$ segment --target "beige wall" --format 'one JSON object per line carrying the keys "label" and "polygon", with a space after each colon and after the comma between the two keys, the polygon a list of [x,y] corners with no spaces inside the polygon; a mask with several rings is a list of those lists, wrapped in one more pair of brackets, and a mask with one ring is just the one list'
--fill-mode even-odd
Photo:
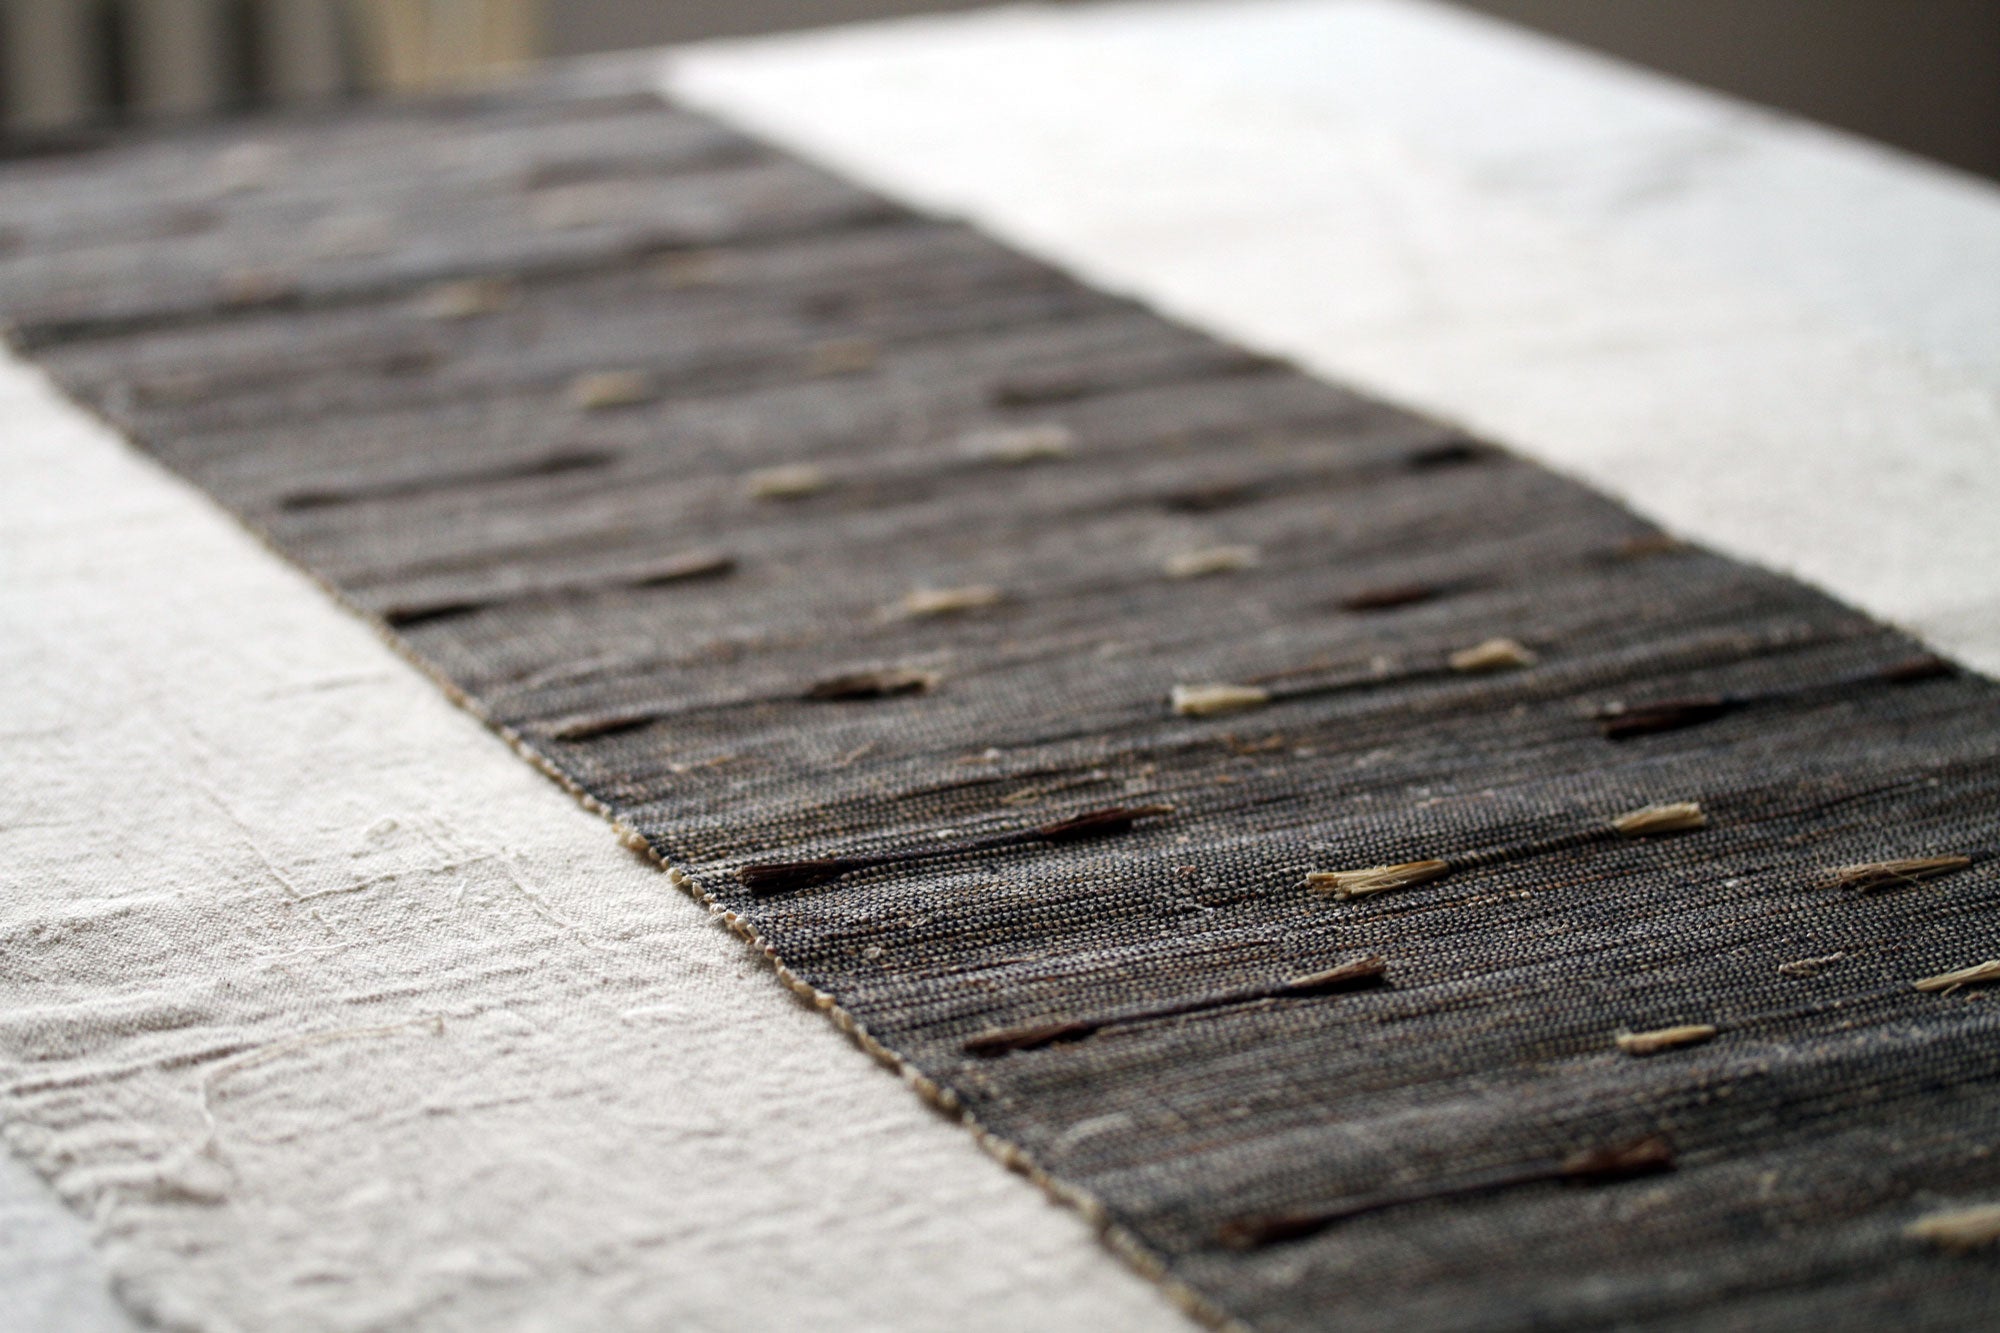
{"label": "beige wall", "polygon": [[2000,176],[2000,0],[1455,0],[1461,5],[1508,19],[1763,103],[1774,105],[1987,175]]}

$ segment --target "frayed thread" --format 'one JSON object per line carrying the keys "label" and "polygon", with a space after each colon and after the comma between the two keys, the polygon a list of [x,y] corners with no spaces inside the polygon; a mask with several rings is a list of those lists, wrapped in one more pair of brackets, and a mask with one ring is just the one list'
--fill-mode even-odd
{"label": "frayed thread", "polygon": [[1511,638],[1497,637],[1449,654],[1447,661],[1452,670],[1461,673],[1487,673],[1525,668],[1534,665],[1539,659],[1535,653]]}
{"label": "frayed thread", "polygon": [[1308,873],[1305,883],[1308,887],[1340,899],[1351,899],[1429,883],[1449,873],[1452,867],[1450,862],[1438,858],[1346,871]]}
{"label": "frayed thread", "polygon": [[1004,595],[1000,589],[991,585],[972,585],[952,588],[922,588],[913,590],[902,599],[899,609],[902,616],[910,618],[926,618],[960,614],[992,607],[1004,600]]}
{"label": "frayed thread", "polygon": [[797,500],[821,493],[830,487],[830,479],[822,468],[810,464],[792,464],[759,469],[748,474],[745,480],[746,489],[752,498],[764,500]]}
{"label": "frayed thread", "polygon": [[1897,859],[1843,866],[1830,871],[1822,881],[1823,887],[1855,889],[1864,892],[1894,885],[1907,885],[1956,872],[1974,864],[1971,856],[1951,855]]}
{"label": "frayed thread", "polygon": [[1245,545],[1227,545],[1193,549],[1177,553],[1163,562],[1163,572],[1170,578],[1181,580],[1200,578],[1253,568],[1258,562],[1259,554],[1256,547]]}
{"label": "frayed thread", "polygon": [[636,568],[596,578],[533,585],[483,597],[449,597],[403,601],[380,608],[377,613],[389,627],[399,630],[466,616],[522,602],[568,594],[600,594],[620,589],[651,589],[729,575],[737,566],[733,556],[713,551],[692,551],[675,554]]}
{"label": "frayed thread", "polygon": [[586,411],[606,410],[642,404],[651,401],[656,395],[650,376],[632,369],[584,373],[572,380],[569,389],[570,400],[580,409]]}
{"label": "frayed thread", "polygon": [[881,358],[882,349],[879,344],[867,339],[849,338],[823,342],[811,348],[807,356],[807,374],[817,377],[828,377],[861,374],[875,369]]}
{"label": "frayed thread", "polygon": [[1780,974],[1792,977],[1807,978],[1815,976],[1821,971],[1846,959],[1848,955],[1845,951],[1821,956],[1790,961],[1779,965],[1776,969]]}
{"label": "frayed thread", "polygon": [[976,430],[960,438],[960,448],[975,461],[1000,466],[1020,466],[1066,458],[1072,452],[1075,440],[1073,432],[1059,424]]}
{"label": "frayed thread", "polygon": [[483,277],[444,281],[427,288],[419,299],[419,308],[424,315],[432,319],[444,321],[464,320],[499,312],[513,303],[517,293],[514,283],[505,278]]}
{"label": "frayed thread", "polygon": [[1926,992],[1949,994],[1967,985],[1977,985],[2000,981],[2000,960],[1992,960],[1920,979],[1913,983],[1915,990]]}
{"label": "frayed thread", "polygon": [[1031,828],[975,839],[873,855],[745,865],[736,872],[739,882],[758,897],[828,884],[852,872],[887,866],[919,863],[953,856],[1037,844],[1056,844],[1125,834],[1140,820],[1170,814],[1175,808],[1166,804],[1097,809]]}
{"label": "frayed thread", "polygon": [[1223,683],[1175,685],[1170,692],[1168,702],[1173,713],[1182,716],[1199,717],[1246,711],[1266,706],[1272,699],[1271,691],[1260,686]]}
{"label": "frayed thread", "polygon": [[961,1045],[966,1054],[984,1059],[1081,1040],[1110,1027],[1169,1018],[1266,1000],[1327,994],[1377,985],[1386,977],[1386,962],[1380,955],[1370,955],[1327,970],[1270,984],[1092,1018],[1025,1025],[991,1030],[968,1039]]}
{"label": "frayed thread", "polygon": [[1698,802],[1681,801],[1644,806],[1612,820],[1612,828],[1620,835],[1629,838],[1649,837],[1700,830],[1708,826],[1707,816]]}
{"label": "frayed thread", "polygon": [[1959,670],[1947,660],[1934,654],[1922,654],[1853,675],[1832,680],[1738,695],[1711,694],[1628,704],[1616,701],[1597,709],[1594,715],[1605,738],[1623,740],[1705,724],[1749,707],[1782,702],[1807,700],[1820,696],[1835,696],[1854,689],[1882,685],[1903,686],[1955,676]]}
{"label": "frayed thread", "polygon": [[1340,1222],[1402,1206],[1475,1196],[1544,1183],[1605,1185],[1675,1170],[1675,1155],[1672,1143],[1665,1135],[1657,1134],[1577,1151],[1557,1161],[1475,1174],[1426,1186],[1362,1196],[1317,1209],[1239,1218],[1223,1224],[1215,1233],[1215,1242],[1223,1248],[1244,1250],[1306,1238]]}
{"label": "frayed thread", "polygon": [[937,672],[891,668],[879,670],[847,673],[817,682],[804,693],[804,699],[815,701],[844,701],[877,700],[927,692],[935,688],[941,679]]}
{"label": "frayed thread", "polygon": [[1360,898],[1428,883],[1454,871],[1508,861],[1614,838],[1644,838],[1698,831],[1709,826],[1707,816],[1697,801],[1680,801],[1648,805],[1601,824],[1503,848],[1464,852],[1452,859],[1436,858],[1348,870],[1311,872],[1305,879],[1307,887],[1340,899]]}
{"label": "frayed thread", "polygon": [[1431,601],[1442,595],[1443,589],[1435,585],[1415,583],[1406,583],[1362,589],[1343,596],[1336,604],[1343,610],[1359,613],[1389,610]]}
{"label": "frayed thread", "polygon": [[1677,1048],[1706,1042],[1718,1036],[1720,1029],[1710,1024],[1685,1024],[1639,1032],[1624,1032],[1616,1035],[1615,1042],[1620,1051],[1632,1056],[1646,1056]]}
{"label": "frayed thread", "polygon": [[1953,1252],[1967,1252],[2000,1244],[2000,1204],[1987,1204],[1933,1212],[1915,1220],[1904,1229],[1905,1236]]}

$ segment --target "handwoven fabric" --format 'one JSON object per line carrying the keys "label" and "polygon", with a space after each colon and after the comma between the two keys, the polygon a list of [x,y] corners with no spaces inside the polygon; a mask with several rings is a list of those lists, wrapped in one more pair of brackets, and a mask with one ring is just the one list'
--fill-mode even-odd
{"label": "handwoven fabric", "polygon": [[[551,1329],[1009,1333],[1044,1326],[1169,1333],[1189,1324],[1147,1283],[1094,1243],[1085,1221],[1005,1171],[771,978],[766,964],[348,615],[216,509],[10,359],[0,359],[5,478],[0,495],[0,668],[6,680],[0,761],[0,1329],[32,1333]],[[744,1280],[748,1253],[769,1270]]]}
{"label": "handwoven fabric", "polygon": [[[794,976],[1087,1207],[1208,1311],[1275,1328],[1397,1319],[1414,1327],[1755,1319],[1772,1299],[1858,1322],[1918,1301],[1931,1319],[1982,1308],[1992,1277],[1901,1234],[1916,1196],[1990,1188],[1990,1024],[1963,992],[1910,986],[1992,952],[1976,912],[1992,882],[1995,696],[1901,637],[1795,584],[1668,542],[1611,504],[1461,434],[1194,335],[942,223],[916,218],[677,112],[544,95],[266,134],[256,154],[178,140],[19,169],[8,193],[30,244],[77,234],[47,176],[71,170],[150,210],[198,164],[262,176],[155,281],[89,286],[78,267],[7,295],[24,345],[66,383],[373,613],[518,744],[612,813],[758,936]],[[383,202],[394,243],[372,255],[302,253],[285,200],[334,187]],[[1616,827],[1619,815],[1699,802],[1699,819]],[[637,154],[596,119],[653,118]],[[1679,1028],[1709,1038],[1696,1046],[1613,1039]],[[1920,859],[1930,869],[1873,876],[1851,869]]]}

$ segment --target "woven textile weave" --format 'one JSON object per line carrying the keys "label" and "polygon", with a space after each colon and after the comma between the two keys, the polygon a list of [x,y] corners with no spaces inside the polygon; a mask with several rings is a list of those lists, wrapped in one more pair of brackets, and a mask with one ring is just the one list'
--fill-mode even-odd
{"label": "woven textile weave", "polygon": [[1992,1005],[1976,984],[1913,985],[2000,955],[1990,914],[2000,775],[2000,695],[1895,633],[1792,582],[1674,543],[1598,496],[1460,433],[1190,332],[941,221],[918,217],[651,98],[558,81],[484,99],[112,145],[5,168],[0,217],[18,241],[0,295],[26,353],[384,625],[468,704],[632,831],[930,1091],[1103,1219],[1204,1314],[1263,1327],[1861,1326],[1975,1322],[2000,1293],[1992,1266],[1908,1226],[2000,1192]]}

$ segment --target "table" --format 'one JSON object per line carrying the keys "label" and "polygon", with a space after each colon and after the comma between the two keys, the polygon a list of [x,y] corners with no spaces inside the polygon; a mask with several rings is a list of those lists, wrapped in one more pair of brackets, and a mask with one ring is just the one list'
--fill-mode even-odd
{"label": "table", "polygon": [[[1798,573],[1988,670],[2000,669],[2000,466],[2000,196],[1990,186],[1441,9],[1400,0],[1007,11],[689,49],[668,56],[663,80],[674,93],[1209,327],[1474,426],[1613,492],[1687,535]],[[10,598],[17,667],[42,697],[9,733],[14,772],[107,744],[123,784],[99,800],[155,800],[152,831],[191,850],[135,869],[122,847],[79,835],[91,812],[69,807],[73,889],[132,880],[151,890],[248,891],[263,875],[331,861],[357,832],[397,818],[453,843],[442,860],[418,839],[390,851],[415,892],[515,894],[514,875],[566,914],[651,902],[657,880],[605,847],[601,832],[265,553],[10,365],[10,545],[33,590]],[[688,1222],[652,1242],[657,1303],[595,1309],[748,1325],[1174,1327],[1178,1318],[1086,1237],[792,1005],[693,912],[655,952],[701,978],[652,1006],[713,1038],[650,1051],[692,1095],[653,1165],[686,1192]],[[60,1260],[7,1268],[8,1291],[35,1327],[117,1328],[79,1224],[11,1161],[3,1224]],[[375,773],[340,764],[287,799],[188,810],[163,796],[199,748],[218,792],[292,782],[299,756],[270,740],[304,699],[327,736],[396,734],[401,746]],[[580,1317],[509,1269],[492,1236],[453,1235],[445,1218],[421,1292],[461,1318]],[[112,711],[136,691],[184,727],[214,724],[218,660],[284,706],[200,737],[121,739]],[[156,1310],[228,1301],[103,1215],[120,1279]],[[618,1194],[617,1165],[585,1161],[551,1196],[557,1218],[588,1224],[598,1200]],[[809,1096],[866,1128],[826,1153],[822,1127],[781,1114],[788,1099]],[[134,520],[127,550],[87,559],[74,538],[109,512]],[[747,1294],[726,1269],[742,1234],[754,1234],[772,1272]],[[307,1282],[280,1309],[307,1323],[368,1301],[328,1301]],[[304,812],[321,818],[325,840],[271,845]],[[93,647],[116,669],[83,675],[63,643]],[[515,1306],[479,1306],[481,1284],[527,1292]],[[725,1032],[754,1026],[757,1061]]]}

